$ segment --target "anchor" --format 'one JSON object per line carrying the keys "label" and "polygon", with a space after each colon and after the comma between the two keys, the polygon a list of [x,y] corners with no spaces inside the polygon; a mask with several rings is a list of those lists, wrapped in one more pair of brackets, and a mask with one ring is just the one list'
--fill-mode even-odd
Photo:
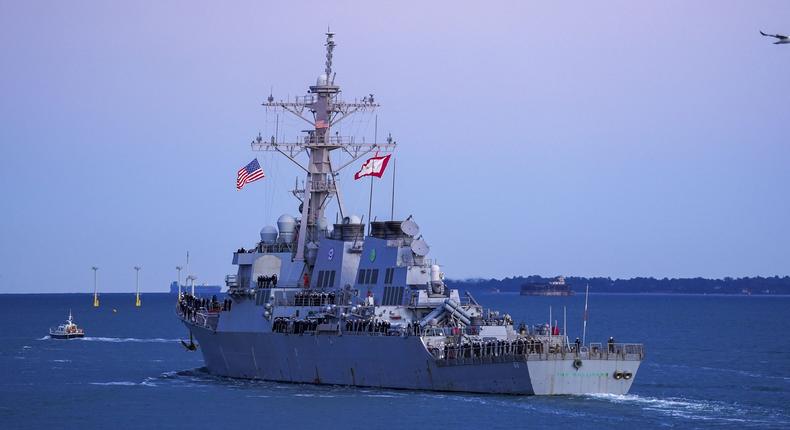
{"label": "anchor", "polygon": [[183,346],[184,346],[186,350],[190,351],[194,351],[197,349],[197,345],[193,342],[193,338],[191,330],[190,332],[190,336],[188,345],[184,340],[180,341]]}

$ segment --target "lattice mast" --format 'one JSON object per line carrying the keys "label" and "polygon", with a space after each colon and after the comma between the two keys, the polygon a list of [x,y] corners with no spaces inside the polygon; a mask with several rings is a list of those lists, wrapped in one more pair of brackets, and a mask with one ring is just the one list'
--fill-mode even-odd
{"label": "lattice mast", "polygon": [[[375,150],[379,152],[390,152],[397,146],[390,136],[384,143],[374,143],[356,142],[353,136],[343,136],[331,133],[332,127],[349,116],[359,112],[371,111],[380,106],[374,100],[373,94],[363,97],[361,101],[349,102],[342,101],[339,97],[340,87],[335,84],[335,74],[332,69],[333,51],[336,45],[333,39],[334,33],[327,31],[326,36],[326,57],[324,73],[319,76],[315,85],[310,86],[307,95],[295,97],[294,101],[275,101],[271,94],[262,105],[268,108],[281,109],[292,114],[310,124],[312,128],[305,131],[306,135],[294,142],[278,142],[274,135],[267,143],[260,135],[250,143],[254,151],[275,151],[285,156],[306,172],[304,188],[296,187],[292,192],[301,202],[300,208],[301,216],[295,260],[305,260],[306,248],[316,246],[319,239],[318,221],[324,217],[324,212],[332,197],[336,197],[341,216],[345,215],[337,178],[340,171],[356,160]],[[332,165],[330,152],[339,149],[349,156],[349,160],[337,168]],[[297,158],[302,152],[307,152],[308,164],[304,166]]]}

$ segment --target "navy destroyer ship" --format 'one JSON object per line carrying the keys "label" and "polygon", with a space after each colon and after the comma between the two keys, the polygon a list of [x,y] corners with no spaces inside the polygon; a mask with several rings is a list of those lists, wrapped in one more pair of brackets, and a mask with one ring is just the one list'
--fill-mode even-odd
{"label": "navy destroyer ship", "polygon": [[[258,137],[251,142],[252,150],[277,152],[300,167],[305,173],[304,185],[292,191],[300,203],[297,215],[283,214],[273,226],[264,226],[254,244],[232,253],[237,272],[226,277],[227,296],[221,298],[196,296],[188,292],[179,295],[176,312],[190,334],[189,350],[201,350],[208,372],[221,376],[296,383],[330,384],[363,387],[529,395],[604,393],[623,394],[629,391],[645,353],[641,344],[572,342],[555,327],[514,325],[510,315],[484,307],[470,295],[447,287],[441,268],[428,257],[429,248],[414,217],[398,220],[364,222],[344,208],[338,172],[366,156],[391,153],[397,144],[390,136],[383,142],[364,142],[335,132],[332,128],[351,115],[377,109],[373,94],[352,102],[342,101],[333,70],[334,34],[327,32],[325,69],[305,96],[278,102],[270,95],[263,106],[295,115],[311,125],[302,138],[290,142]],[[336,203],[340,216],[331,226],[324,215],[330,202]],[[336,164],[329,155],[337,150],[349,160]]]}

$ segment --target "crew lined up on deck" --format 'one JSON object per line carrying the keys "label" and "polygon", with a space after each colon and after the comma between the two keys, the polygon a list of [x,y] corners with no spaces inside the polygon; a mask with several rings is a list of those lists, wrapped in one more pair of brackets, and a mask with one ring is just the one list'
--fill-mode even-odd
{"label": "crew lined up on deck", "polygon": [[[315,320],[299,319],[295,320],[287,318],[280,317],[273,319],[272,326],[272,332],[285,333],[302,334],[306,332],[314,332],[322,322],[329,323],[329,321],[325,319],[321,321]],[[366,319],[364,320],[349,320],[344,323],[345,332],[390,334],[391,323],[386,321]],[[397,332],[394,334],[401,334]]]}
{"label": "crew lined up on deck", "polygon": [[[429,351],[438,359],[443,360],[508,356],[513,357],[534,354],[561,354],[570,353],[577,357],[581,357],[581,341],[578,337],[572,344],[549,344],[534,337],[523,337],[512,340],[469,341],[465,339],[459,342],[451,342],[445,343],[441,347],[429,347]],[[609,337],[607,350],[609,354],[627,355],[629,351],[626,346],[616,344],[613,337]],[[602,352],[599,345],[593,344],[589,352],[590,356],[600,356]],[[638,349],[632,349],[632,353]]]}
{"label": "crew lined up on deck", "polygon": [[269,288],[271,287],[276,288],[278,279],[276,274],[269,276],[258,275],[257,280],[257,288]]}
{"label": "crew lined up on deck", "polygon": [[385,333],[389,333],[391,326],[389,321],[368,320],[350,320],[345,322],[345,330],[349,332]]}
{"label": "crew lined up on deck", "polygon": [[[514,340],[502,340],[478,341],[455,343],[445,343],[442,349],[435,347],[432,348],[432,353],[439,359],[474,358],[489,357],[494,357],[510,355],[542,354],[546,348],[542,342],[532,338],[521,338]],[[554,347],[550,347],[548,352],[554,352]]]}
{"label": "crew lined up on deck", "polygon": [[184,316],[187,320],[194,321],[195,316],[198,310],[204,308],[204,303],[205,299],[200,299],[196,297],[189,294],[184,294],[180,299],[178,303],[180,314]]}
{"label": "crew lined up on deck", "polygon": [[294,306],[320,306],[330,304],[336,304],[336,295],[334,292],[324,293],[299,291],[294,296]]}
{"label": "crew lined up on deck", "polygon": [[319,321],[315,320],[290,320],[286,318],[275,318],[272,324],[272,331],[279,333],[286,333],[301,334],[308,331],[313,332],[318,328]]}
{"label": "crew lined up on deck", "polygon": [[182,296],[178,302],[178,306],[179,314],[184,316],[184,317],[193,322],[198,311],[214,312],[223,311],[230,311],[232,306],[232,300],[227,298],[220,304],[216,296],[214,296],[210,299],[204,298],[199,298],[187,293]]}

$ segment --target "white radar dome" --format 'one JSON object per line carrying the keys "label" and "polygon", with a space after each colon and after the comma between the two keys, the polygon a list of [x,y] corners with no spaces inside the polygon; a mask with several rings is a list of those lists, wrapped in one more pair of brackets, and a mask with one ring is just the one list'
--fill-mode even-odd
{"label": "white radar dome", "polygon": [[295,218],[287,214],[283,214],[278,218],[277,225],[279,230],[280,236],[280,241],[287,243],[291,243],[294,237],[296,222]]}
{"label": "white radar dome", "polygon": [[295,218],[293,216],[286,214],[282,214],[278,219],[277,224],[280,231],[287,230],[290,228],[291,232],[295,226],[296,222]]}
{"label": "white radar dome", "polygon": [[261,241],[265,244],[275,244],[278,234],[278,230],[273,226],[264,226],[260,231],[260,235]]}

